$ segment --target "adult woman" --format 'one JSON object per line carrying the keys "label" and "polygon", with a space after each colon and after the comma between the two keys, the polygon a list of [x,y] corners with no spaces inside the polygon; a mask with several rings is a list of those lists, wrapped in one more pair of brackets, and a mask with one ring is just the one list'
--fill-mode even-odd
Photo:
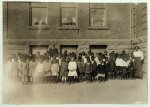
{"label": "adult woman", "polygon": [[139,48],[137,45],[134,49],[133,56],[134,56],[135,64],[135,70],[136,68],[135,77],[137,77],[143,79],[142,65],[143,59],[144,61],[144,56],[142,50],[141,52]]}

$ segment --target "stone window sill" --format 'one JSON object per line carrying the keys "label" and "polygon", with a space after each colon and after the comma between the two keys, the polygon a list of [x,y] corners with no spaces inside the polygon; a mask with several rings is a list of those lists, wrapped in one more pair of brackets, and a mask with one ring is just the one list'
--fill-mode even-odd
{"label": "stone window sill", "polygon": [[51,28],[47,25],[45,26],[29,26],[29,29],[32,30],[49,30]]}
{"label": "stone window sill", "polygon": [[87,30],[109,30],[109,27],[107,26],[92,26],[87,28],[89,29]]}
{"label": "stone window sill", "polygon": [[79,30],[80,29],[79,26],[68,25],[64,25],[58,28],[60,30]]}

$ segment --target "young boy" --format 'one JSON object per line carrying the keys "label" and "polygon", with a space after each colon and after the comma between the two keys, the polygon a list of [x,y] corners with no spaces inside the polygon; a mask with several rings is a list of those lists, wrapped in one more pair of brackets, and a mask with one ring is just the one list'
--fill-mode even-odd
{"label": "young boy", "polygon": [[77,64],[74,57],[71,57],[71,60],[68,65],[68,69],[69,71],[68,76],[69,84],[76,82],[75,81],[76,76],[77,78]]}
{"label": "young boy", "polygon": [[85,64],[85,74],[87,82],[92,82],[92,74],[91,76],[92,69],[92,65],[89,57],[88,56],[87,61]]}
{"label": "young boy", "polygon": [[78,71],[77,69],[78,73],[78,80],[82,82],[83,82],[83,78],[85,69],[84,70],[85,65],[83,61],[82,60],[82,56],[79,56],[78,59],[77,63]]}
{"label": "young boy", "polygon": [[94,56],[91,56],[91,64],[92,68],[91,69],[92,73],[91,71],[92,81],[94,80],[96,75],[96,71],[97,65],[94,59]]}

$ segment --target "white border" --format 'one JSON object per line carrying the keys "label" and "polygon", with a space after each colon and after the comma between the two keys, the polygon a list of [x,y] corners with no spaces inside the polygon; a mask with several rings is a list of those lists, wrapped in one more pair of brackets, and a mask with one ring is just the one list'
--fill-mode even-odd
{"label": "white border", "polygon": [[[3,1],[30,1],[34,2],[35,1],[35,2],[39,1],[44,2],[97,2],[102,3],[100,2],[107,3],[138,3],[147,2],[147,6],[148,10],[147,15],[148,13],[148,37],[149,35],[149,28],[150,24],[149,21],[150,15],[149,17],[150,8],[150,4],[148,0],[44,0],[44,1],[42,0],[4,0],[0,2],[0,30],[1,31],[0,34],[1,35],[0,40],[1,45],[0,46],[0,70],[1,68],[0,75],[0,103],[2,104],[2,80],[3,64],[3,9],[2,5]],[[100,107],[98,106],[106,107],[110,106],[112,107],[116,107],[116,106],[120,107],[124,106],[125,107],[134,107],[132,106],[141,107],[149,107],[150,105],[148,104],[89,104],[91,105],[87,104],[77,104],[79,105],[73,104],[62,104],[64,105],[58,104],[54,104],[52,105],[27,105],[29,106],[33,106],[31,107],[38,106],[38,107],[45,106],[51,106],[56,107],[61,106],[65,107],[70,106],[74,107],[77,106],[93,107],[91,106],[96,107]],[[4,107],[13,107],[17,105],[1,105],[0,106]],[[149,36],[148,39],[148,55],[149,57],[149,43],[150,45],[149,40]],[[150,102],[149,95],[150,95],[148,91],[148,102],[149,104]],[[148,79],[148,89],[149,91],[149,86],[150,80]],[[26,105],[18,105],[22,107],[28,106]],[[150,74],[148,71],[148,77],[149,79],[150,78]],[[148,56],[148,58],[148,64],[150,59],[149,58]],[[148,66],[148,70],[149,72],[149,68]]]}

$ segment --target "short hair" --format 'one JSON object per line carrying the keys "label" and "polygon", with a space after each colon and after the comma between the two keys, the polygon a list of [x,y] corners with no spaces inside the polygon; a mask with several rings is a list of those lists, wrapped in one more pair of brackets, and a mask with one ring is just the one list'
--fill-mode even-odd
{"label": "short hair", "polygon": [[139,49],[140,49],[139,46],[135,46],[134,49],[138,48]]}

